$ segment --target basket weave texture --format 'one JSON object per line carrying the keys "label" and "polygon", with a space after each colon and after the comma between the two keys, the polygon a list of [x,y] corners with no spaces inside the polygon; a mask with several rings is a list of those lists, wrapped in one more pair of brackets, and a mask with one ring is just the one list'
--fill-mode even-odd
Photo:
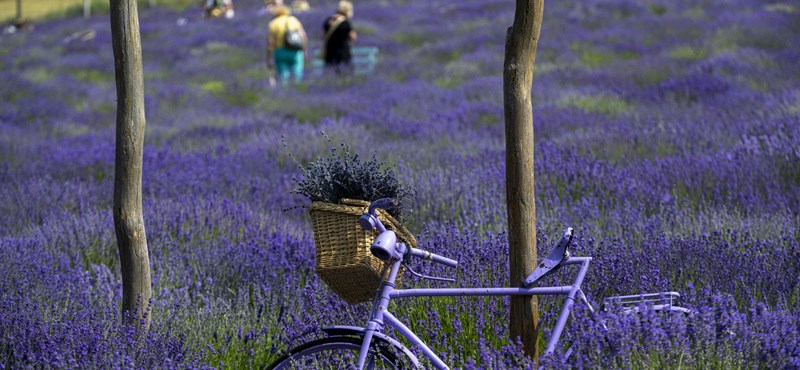
{"label": "basket weave texture", "polygon": [[[316,272],[325,283],[338,295],[350,304],[371,301],[375,295],[381,280],[385,262],[373,256],[369,249],[376,236],[376,230],[362,230],[357,219],[368,210],[369,202],[358,200],[342,199],[342,205],[322,202],[313,202],[310,208],[316,251]],[[379,209],[377,215],[386,228],[395,231],[399,242],[404,242],[407,246],[416,247],[417,242],[411,233],[389,214]],[[400,283],[402,271],[398,275],[396,283]]]}

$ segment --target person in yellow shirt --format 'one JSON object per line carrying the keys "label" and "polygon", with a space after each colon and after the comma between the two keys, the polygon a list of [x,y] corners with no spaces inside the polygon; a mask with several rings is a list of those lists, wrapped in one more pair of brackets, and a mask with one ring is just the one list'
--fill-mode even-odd
{"label": "person in yellow shirt", "polygon": [[293,76],[295,82],[300,82],[303,77],[304,62],[307,57],[308,37],[300,21],[292,15],[289,7],[282,5],[276,5],[273,9],[274,18],[269,23],[268,28],[266,60],[268,69],[276,73],[282,84],[287,84]]}

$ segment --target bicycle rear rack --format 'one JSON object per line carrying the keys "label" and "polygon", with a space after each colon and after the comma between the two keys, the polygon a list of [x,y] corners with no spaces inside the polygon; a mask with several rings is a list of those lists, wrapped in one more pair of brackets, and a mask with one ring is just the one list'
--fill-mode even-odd
{"label": "bicycle rear rack", "polygon": [[672,291],[670,292],[665,292],[629,295],[608,297],[603,300],[603,306],[605,311],[610,306],[614,306],[622,308],[626,311],[638,309],[637,308],[641,305],[651,306],[653,309],[658,310],[672,307],[680,298],[680,293]]}

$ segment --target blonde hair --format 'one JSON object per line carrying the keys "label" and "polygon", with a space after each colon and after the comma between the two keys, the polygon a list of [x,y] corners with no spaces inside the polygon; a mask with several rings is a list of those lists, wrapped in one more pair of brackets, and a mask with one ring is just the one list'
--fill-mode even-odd
{"label": "blonde hair", "polygon": [[273,7],[272,12],[273,13],[275,17],[287,15],[291,15],[291,9],[288,7],[284,5],[280,4]]}
{"label": "blonde hair", "polygon": [[351,2],[346,0],[343,0],[338,3],[337,9],[337,13],[344,15],[348,18],[352,18],[353,16],[353,6]]}

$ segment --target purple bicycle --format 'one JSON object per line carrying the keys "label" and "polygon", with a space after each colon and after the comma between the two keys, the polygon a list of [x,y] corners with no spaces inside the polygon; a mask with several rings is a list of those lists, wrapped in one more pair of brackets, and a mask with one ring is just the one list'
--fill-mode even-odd
{"label": "purple bicycle", "polygon": [[[424,250],[409,247],[398,241],[394,231],[386,229],[377,216],[375,209],[388,209],[394,206],[390,199],[380,199],[371,203],[366,213],[360,217],[359,222],[362,228],[369,230],[376,228],[380,233],[371,246],[370,251],[375,257],[388,262],[389,275],[379,286],[366,327],[346,326],[329,326],[322,329],[326,336],[297,346],[269,365],[267,369],[351,368],[364,369],[390,369],[421,368],[419,360],[415,354],[397,340],[383,333],[385,326],[392,327],[420,349],[435,368],[450,369],[417,335],[388,310],[389,304],[393,298],[444,296],[511,296],[556,295],[565,296],[564,303],[547,344],[545,353],[553,353],[577,298],[595,315],[595,311],[580,288],[593,258],[589,257],[570,257],[569,250],[573,230],[569,227],[537,268],[524,280],[524,287],[397,289],[395,282],[401,266],[412,257],[420,258],[451,267],[457,267],[457,261]],[[644,304],[654,310],[672,313],[690,314],[690,310],[674,305],[674,301],[680,297],[676,291],[612,297],[602,300],[621,309],[625,313],[637,312]],[[537,282],[564,266],[574,266],[580,267],[571,285],[533,287]],[[406,269],[413,275],[426,279],[455,282],[450,279],[422,275],[415,272],[406,265]],[[572,351],[570,347],[564,354],[568,357]]]}

